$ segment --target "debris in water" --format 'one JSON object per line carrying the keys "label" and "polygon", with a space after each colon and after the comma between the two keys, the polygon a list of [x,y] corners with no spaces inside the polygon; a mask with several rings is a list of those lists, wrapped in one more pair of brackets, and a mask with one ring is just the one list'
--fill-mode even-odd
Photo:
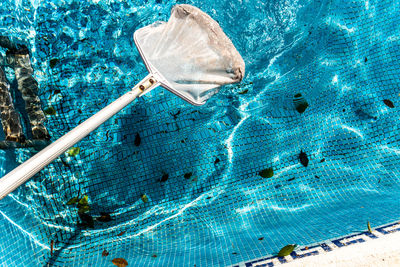
{"label": "debris in water", "polygon": [[260,241],[264,239],[265,238],[261,237],[257,239],[260,240]]}
{"label": "debris in water", "polygon": [[324,159],[321,159],[320,163],[321,161],[321,163],[325,162],[325,158],[322,158]]}
{"label": "debris in water", "polygon": [[280,257],[284,257],[290,255],[291,251],[292,253],[293,251],[297,245],[295,244],[289,244],[291,245],[287,245],[280,250],[277,256]]}
{"label": "debris in water", "polygon": [[265,169],[259,172],[259,175],[264,178],[270,178],[274,175],[273,168],[271,167],[266,169]]}
{"label": "debris in water", "polygon": [[168,174],[164,174],[161,179],[160,181],[162,182],[166,182],[168,180],[169,176]]}
{"label": "debris in water", "polygon": [[109,254],[110,253],[106,250],[103,250],[102,255],[104,257],[108,256]]}
{"label": "debris in water", "polygon": [[306,167],[308,166],[309,160],[306,153],[301,150],[300,155],[299,153],[299,158],[302,165]]}
{"label": "debris in water", "polygon": [[286,181],[292,181],[296,178],[291,178]]}
{"label": "debris in water", "polygon": [[149,202],[148,201],[148,199],[147,195],[143,194],[141,197],[142,201],[145,203]]}
{"label": "debris in water", "polygon": [[44,113],[47,115],[56,115],[56,111],[54,107],[51,106],[47,107],[45,110],[44,108]]}
{"label": "debris in water", "polygon": [[158,256],[155,254],[153,254],[152,257],[155,258]]}
{"label": "debris in water", "polygon": [[72,157],[73,157],[77,156],[80,152],[80,148],[78,147],[71,147],[67,152],[68,155]]}
{"label": "debris in water", "polygon": [[141,143],[141,138],[138,132],[135,137],[135,138],[134,142],[135,146],[139,146]]}
{"label": "debris in water", "polygon": [[371,228],[369,220],[367,223],[368,231],[370,233],[372,233],[372,229]]}
{"label": "debris in water", "polygon": [[383,99],[384,104],[389,107],[392,108],[394,108],[394,105],[392,101],[390,100],[385,99],[384,101]]}
{"label": "debris in water", "polygon": [[185,173],[184,176],[185,179],[189,179],[192,175],[192,172],[188,173]]}
{"label": "debris in water", "polygon": [[50,246],[50,250],[51,256],[53,256],[54,242],[54,240],[51,240]]}
{"label": "debris in water", "polygon": [[248,91],[248,89],[246,89],[242,91],[238,93],[238,94],[242,95],[247,93]]}
{"label": "debris in water", "polygon": [[56,67],[54,66],[60,61],[56,58],[54,58],[50,60],[50,67],[52,68]]}
{"label": "debris in water", "polygon": [[78,197],[74,197],[72,198],[65,204],[69,205],[73,205],[77,203],[78,203],[79,199]]}
{"label": "debris in water", "polygon": [[116,258],[112,260],[112,263],[118,267],[125,267],[129,264],[128,263],[125,259],[121,258]]}
{"label": "debris in water", "polygon": [[302,93],[299,93],[295,95],[293,101],[294,104],[296,109],[300,114],[304,112],[308,107],[309,106],[306,100],[301,94]]}
{"label": "debris in water", "polygon": [[220,159],[218,158],[216,158],[214,162],[214,164],[216,164],[220,162]]}
{"label": "debris in water", "polygon": [[92,228],[94,228],[94,221],[92,216],[88,214],[84,213],[78,213],[79,216],[82,222],[81,226],[86,226]]}
{"label": "debris in water", "polygon": [[102,212],[100,212],[100,214],[101,216],[95,219],[98,221],[103,222],[110,222],[112,219],[110,215],[110,214]]}
{"label": "debris in water", "polygon": [[127,232],[125,231],[123,231],[118,234],[117,235],[117,236],[121,236],[125,233]]}

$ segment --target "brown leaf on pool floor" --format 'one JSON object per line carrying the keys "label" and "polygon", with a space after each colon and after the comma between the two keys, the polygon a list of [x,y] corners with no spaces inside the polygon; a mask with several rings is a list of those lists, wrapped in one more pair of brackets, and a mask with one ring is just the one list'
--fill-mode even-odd
{"label": "brown leaf on pool floor", "polygon": [[188,172],[190,173],[185,173],[184,176],[185,179],[189,179],[192,175],[192,172]]}
{"label": "brown leaf on pool floor", "polygon": [[257,239],[260,240],[260,241],[264,239],[265,238],[261,237]]}
{"label": "brown leaf on pool floor", "polygon": [[168,174],[164,174],[161,178],[160,182],[161,181],[162,182],[166,182],[168,180],[169,176]]}
{"label": "brown leaf on pool floor", "polygon": [[141,138],[138,132],[135,137],[135,138],[134,142],[135,146],[139,146],[141,143]]}
{"label": "brown leaf on pool floor", "polygon": [[386,99],[382,101],[384,102],[384,104],[389,107],[392,108],[394,108],[394,105],[392,101],[387,99]]}
{"label": "brown leaf on pool floor", "polygon": [[153,254],[152,257],[155,258],[158,256],[155,254]]}
{"label": "brown leaf on pool floor", "polygon": [[306,167],[308,166],[309,160],[307,154],[301,150],[300,154],[299,155],[299,159],[301,164]]}
{"label": "brown leaf on pool floor", "polygon": [[102,255],[104,257],[108,256],[109,254],[110,253],[106,250],[103,250]]}
{"label": "brown leaf on pool floor", "polygon": [[128,263],[125,259],[121,258],[116,258],[112,260],[112,263],[117,266],[120,267],[125,267],[129,264]]}
{"label": "brown leaf on pool floor", "polygon": [[50,251],[52,257],[53,254],[54,244],[54,240],[51,240],[50,247]]}
{"label": "brown leaf on pool floor", "polygon": [[110,214],[102,212],[100,212],[100,214],[101,216],[95,219],[98,221],[103,222],[110,222],[112,219],[110,215]]}
{"label": "brown leaf on pool floor", "polygon": [[325,162],[325,158],[324,158],[320,160],[321,163]]}
{"label": "brown leaf on pool floor", "polygon": [[121,236],[125,233],[127,232],[125,231],[123,231],[118,234],[117,235],[117,236]]}
{"label": "brown leaf on pool floor", "polygon": [[218,158],[216,158],[214,162],[214,164],[216,164],[220,162],[220,159]]}
{"label": "brown leaf on pool floor", "polygon": [[145,194],[141,196],[142,201],[145,203],[149,202],[148,201],[148,199],[147,194],[146,196]]}

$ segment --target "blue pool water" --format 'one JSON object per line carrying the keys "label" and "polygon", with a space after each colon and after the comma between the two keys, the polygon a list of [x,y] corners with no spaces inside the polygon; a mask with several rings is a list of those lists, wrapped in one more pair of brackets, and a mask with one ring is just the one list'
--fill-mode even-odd
{"label": "blue pool water", "polygon": [[[400,79],[400,1],[319,0],[139,1],[77,1],[4,0],[0,5],[0,33],[29,47],[43,106],[53,106],[58,114],[48,117],[46,124],[53,141],[128,90],[148,74],[132,39],[133,31],[158,20],[167,20],[172,6],[177,3],[193,4],[213,16],[232,40],[246,63],[246,76],[241,84],[226,86],[204,106],[194,107],[159,87],[126,108],[78,144],[81,149],[76,157],[62,156],[9,196],[0,201],[0,266],[112,266],[111,259],[124,257],[131,266],[225,266],[276,253],[283,246],[294,243],[304,246],[365,230],[369,220],[372,227],[400,220],[400,137],[399,133]],[[111,222],[94,222],[94,228],[80,226],[76,207],[65,205],[72,197],[87,195],[91,209],[89,214],[95,218],[102,212],[111,213]],[[0,151],[0,175],[4,174],[34,154],[32,149]],[[304,113],[297,112],[293,100],[299,92],[309,104]],[[302,150],[310,158],[307,168],[301,164],[298,156]],[[272,178],[262,178],[258,172],[268,168],[275,170]],[[5,67],[9,80],[14,81],[12,69]],[[390,107],[382,100],[390,100],[395,107]],[[147,203],[140,199],[144,193],[148,198]],[[101,256],[105,249],[109,255]],[[137,133],[141,140],[138,147]]]}

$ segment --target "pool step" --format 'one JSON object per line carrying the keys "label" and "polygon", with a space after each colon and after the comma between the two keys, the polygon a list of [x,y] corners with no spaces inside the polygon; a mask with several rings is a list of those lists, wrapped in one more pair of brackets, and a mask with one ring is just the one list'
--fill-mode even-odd
{"label": "pool step", "polygon": [[50,138],[48,131],[44,125],[46,117],[41,107],[40,99],[37,95],[38,91],[38,84],[33,75],[33,70],[28,50],[26,46],[21,46],[17,48],[7,37],[0,36],[0,46],[7,49],[5,62],[14,69],[15,75],[19,90],[25,103],[25,109],[28,117],[32,132],[33,140],[26,141],[25,135],[22,131],[21,122],[19,116],[14,107],[10,93],[10,87],[5,76],[3,69],[0,68],[0,118],[6,138],[6,140],[1,142],[0,149],[4,149],[24,147],[41,147],[37,144],[47,143]]}

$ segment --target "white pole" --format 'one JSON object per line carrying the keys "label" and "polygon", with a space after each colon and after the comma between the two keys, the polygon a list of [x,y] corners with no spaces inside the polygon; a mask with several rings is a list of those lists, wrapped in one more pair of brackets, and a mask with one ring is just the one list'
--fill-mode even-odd
{"label": "white pole", "polygon": [[144,92],[148,92],[160,84],[150,74],[145,78],[129,92],[120,97],[69,132],[45,148],[0,179],[0,200],[6,196],[29,179],[63,153],[101,125],[102,124],[125,107]]}

